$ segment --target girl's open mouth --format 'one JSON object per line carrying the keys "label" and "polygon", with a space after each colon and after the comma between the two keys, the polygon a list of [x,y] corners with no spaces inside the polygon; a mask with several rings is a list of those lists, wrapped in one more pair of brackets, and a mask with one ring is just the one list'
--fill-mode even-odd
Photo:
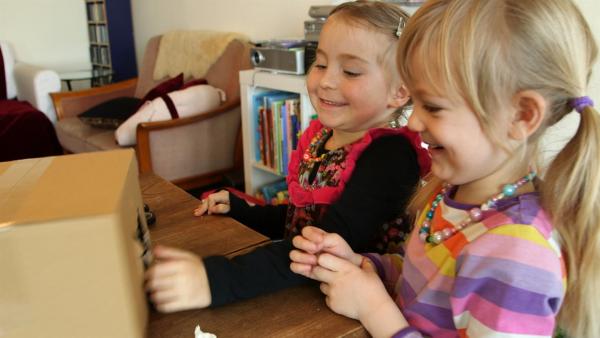
{"label": "girl's open mouth", "polygon": [[333,101],[328,100],[321,98],[320,99],[321,103],[325,104],[323,105],[338,107],[346,105],[346,103]]}

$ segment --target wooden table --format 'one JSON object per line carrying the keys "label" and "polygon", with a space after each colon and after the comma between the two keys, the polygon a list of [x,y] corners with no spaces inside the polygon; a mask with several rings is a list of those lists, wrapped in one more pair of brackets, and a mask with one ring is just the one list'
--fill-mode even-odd
{"label": "wooden table", "polygon": [[[324,298],[315,285],[291,288],[267,295],[215,308],[191,310],[168,314],[151,311],[147,336],[151,338],[162,337],[166,338],[193,337],[195,325],[200,325],[204,331],[216,334],[218,338],[237,337],[367,337],[368,335],[360,323],[334,313],[327,308]],[[227,217],[217,216],[193,217],[192,210],[198,205],[199,201],[174,185],[153,174],[143,174],[139,177],[143,198],[157,216],[157,223],[149,229],[153,242],[178,247],[195,252],[202,256],[211,255],[233,256],[251,250],[256,247],[268,243],[268,238]]]}
{"label": "wooden table", "polygon": [[211,216],[197,217],[193,216],[193,210],[199,205],[199,201],[188,193],[169,182],[153,174],[140,174],[140,184],[144,201],[156,215],[157,220],[155,225],[149,227],[152,242],[184,249],[194,252],[202,256],[217,255],[229,255],[269,242],[268,238],[230,218],[221,216]]}

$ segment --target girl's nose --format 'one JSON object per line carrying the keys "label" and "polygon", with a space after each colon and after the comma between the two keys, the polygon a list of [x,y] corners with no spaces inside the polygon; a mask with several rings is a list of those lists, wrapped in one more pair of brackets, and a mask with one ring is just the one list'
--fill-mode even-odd
{"label": "girl's nose", "polygon": [[423,132],[425,128],[424,129],[424,125],[418,115],[419,115],[417,111],[413,110],[408,119],[407,126],[409,129],[415,132]]}
{"label": "girl's nose", "polygon": [[319,83],[320,87],[326,89],[333,89],[337,87],[337,77],[335,73],[331,68],[332,67],[328,67],[323,74]]}

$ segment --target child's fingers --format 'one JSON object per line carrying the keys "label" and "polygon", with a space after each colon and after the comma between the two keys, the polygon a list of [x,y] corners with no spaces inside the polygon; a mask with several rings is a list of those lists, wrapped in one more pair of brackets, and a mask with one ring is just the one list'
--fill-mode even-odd
{"label": "child's fingers", "polygon": [[[221,190],[221,191],[212,194],[207,197],[207,206],[208,214],[215,213],[224,213],[219,211],[222,209],[215,209],[215,206],[217,206],[222,204],[229,205],[229,192],[225,190]],[[227,212],[229,211],[228,209]]]}
{"label": "child's fingers", "polygon": [[302,236],[311,241],[315,243],[319,243],[323,240],[323,236],[328,233],[323,230],[319,228],[312,226],[307,226],[302,229]]}
{"label": "child's fingers", "polygon": [[156,259],[164,259],[162,260],[171,259],[189,259],[195,257],[194,254],[187,251],[171,247],[164,246],[158,245],[153,249],[153,253]]}
{"label": "child's fingers", "polygon": [[154,291],[150,294],[150,298],[152,302],[156,305],[162,305],[166,303],[171,302],[177,299],[177,295],[176,292],[171,289],[166,290]]}
{"label": "child's fingers", "polygon": [[327,269],[317,265],[318,266],[313,266],[311,270],[311,274],[309,277],[316,280],[327,283],[331,283],[335,278],[336,276],[336,272]]}
{"label": "child's fingers", "polygon": [[323,248],[335,248],[340,247],[347,244],[346,242],[339,234],[335,233],[324,233],[322,237],[322,244]]}
{"label": "child's fingers", "polygon": [[329,293],[330,289],[329,284],[325,283],[320,283],[320,289],[323,294],[327,296],[329,296]]}
{"label": "child's fingers", "polygon": [[227,204],[217,204],[212,207],[209,208],[209,214],[224,214],[229,212],[230,210],[230,206]]}
{"label": "child's fingers", "polygon": [[290,270],[295,273],[310,278],[314,278],[311,274],[312,268],[312,266],[304,264],[293,262],[290,265]]}
{"label": "child's fingers", "polygon": [[292,243],[296,248],[312,254],[316,253],[320,250],[320,246],[304,237],[300,235],[294,237],[292,240]]}
{"label": "child's fingers", "polygon": [[293,262],[298,263],[312,265],[316,265],[317,263],[317,256],[303,251],[297,250],[291,250],[289,256],[290,258]]}
{"label": "child's fingers", "polygon": [[332,309],[333,312],[331,301],[331,298],[328,296],[325,297],[325,302],[328,308]]}
{"label": "child's fingers", "polygon": [[214,201],[214,203],[222,203],[229,204],[229,192],[226,190],[221,190],[217,192],[210,195],[209,195],[208,199]]}
{"label": "child's fingers", "polygon": [[148,281],[156,279],[164,279],[173,277],[179,273],[181,269],[181,265],[179,261],[170,260],[172,261],[162,261],[155,264],[146,272],[146,280]]}
{"label": "child's fingers", "polygon": [[156,278],[156,270],[158,265],[160,265],[160,264],[155,262],[153,265],[152,265],[145,271],[144,276],[144,280],[147,281],[152,280],[150,279]]}
{"label": "child's fingers", "polygon": [[377,273],[376,267],[374,265],[372,261],[368,258],[363,256],[362,261],[360,266],[363,271],[369,272],[373,272]]}
{"label": "child's fingers", "polygon": [[165,275],[161,275],[156,273],[156,269],[152,270],[149,270],[145,276],[146,281],[145,286],[146,291],[153,292],[153,291],[162,290],[168,289],[173,287],[175,283],[173,279],[174,274],[170,273]]}
{"label": "child's fingers", "polygon": [[212,210],[216,204],[215,200],[211,198],[210,199],[210,195],[209,198],[207,200],[207,214],[210,215]]}
{"label": "child's fingers", "polygon": [[324,253],[324,254],[319,255],[318,260],[318,266],[330,271],[336,272],[340,271],[344,271],[353,268],[357,267],[349,261],[343,258],[341,258],[331,254]]}
{"label": "child's fingers", "polygon": [[180,304],[180,302],[176,299],[171,299],[166,301],[158,303],[159,302],[154,302],[155,306],[155,307],[159,312],[168,313],[174,312],[180,310],[184,309],[183,308]]}
{"label": "child's fingers", "polygon": [[196,216],[200,216],[204,214],[207,210],[208,206],[207,200],[206,199],[202,199],[198,207],[194,210],[194,215]]}
{"label": "child's fingers", "polygon": [[168,313],[178,311],[191,309],[199,307],[197,305],[191,304],[187,298],[180,295],[177,295],[175,298],[167,300],[161,303],[155,305],[156,309],[161,312]]}

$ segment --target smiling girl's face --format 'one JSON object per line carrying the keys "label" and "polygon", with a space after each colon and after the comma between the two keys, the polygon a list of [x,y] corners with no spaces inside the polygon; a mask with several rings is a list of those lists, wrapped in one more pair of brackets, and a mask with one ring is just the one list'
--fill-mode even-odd
{"label": "smiling girl's face", "polygon": [[[386,52],[394,41],[392,38],[361,25],[350,23],[334,14],[327,21],[320,35],[316,59],[307,78],[307,89],[312,103],[322,124],[333,129],[334,133],[358,136],[362,136],[368,128],[380,125],[389,120],[391,114],[398,105],[396,97],[397,88],[392,85],[392,77],[385,72],[394,69],[394,57],[385,57]],[[387,61],[391,64],[386,66]]]}
{"label": "smiling girl's face", "polygon": [[[513,181],[514,177],[510,159],[510,152],[499,144],[510,145],[511,141],[509,135],[510,122],[508,118],[509,114],[496,113],[495,131],[499,137],[498,142],[493,142],[483,129],[472,109],[459,97],[450,96],[436,91],[422,79],[415,79],[412,93],[413,111],[408,121],[408,128],[414,131],[419,132],[424,143],[428,144],[428,148],[432,158],[431,172],[437,177],[446,182],[491,194],[497,192],[499,183]],[[423,60],[415,60],[413,66],[415,70],[415,74],[419,74]]]}

